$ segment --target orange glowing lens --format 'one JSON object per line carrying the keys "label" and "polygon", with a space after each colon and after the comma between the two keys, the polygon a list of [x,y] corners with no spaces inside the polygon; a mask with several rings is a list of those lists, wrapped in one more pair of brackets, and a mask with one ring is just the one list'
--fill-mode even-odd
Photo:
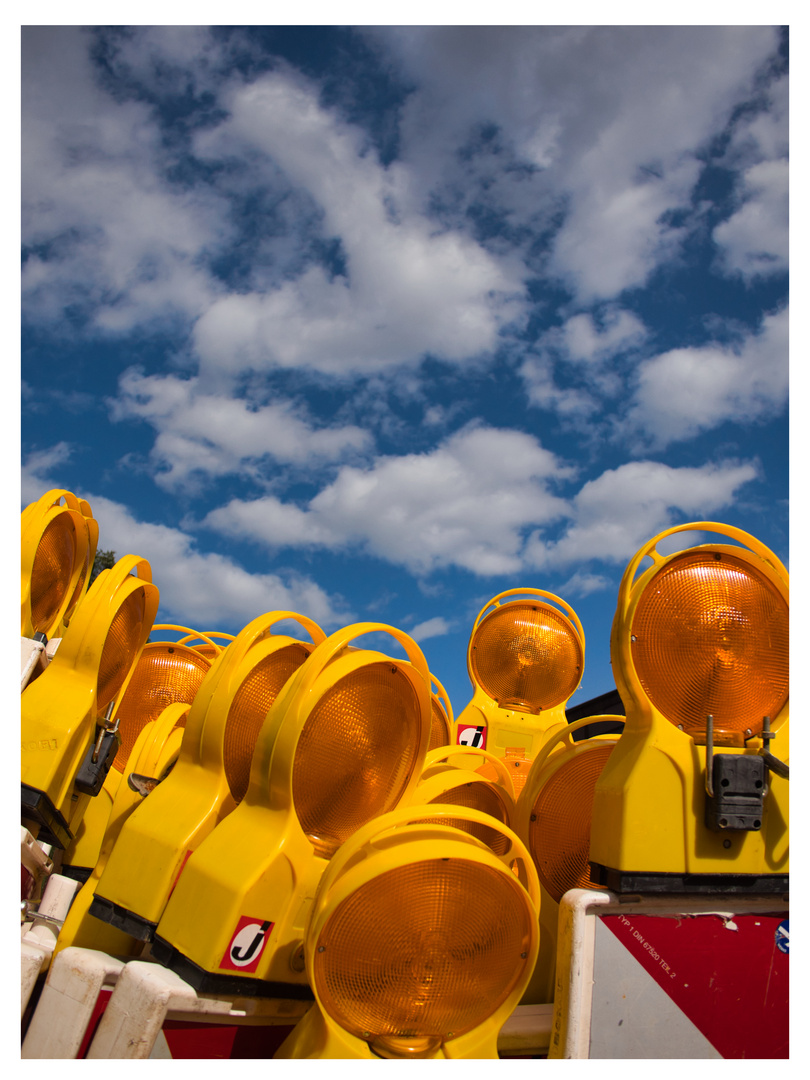
{"label": "orange glowing lens", "polygon": [[393,663],[376,662],[364,666],[338,680],[316,704],[304,724],[296,750],[292,779],[294,806],[304,832],[311,838],[317,854],[329,857],[346,838],[372,818],[396,807],[412,774],[420,748],[421,718],[419,702],[409,678]]}
{"label": "orange glowing lens", "polygon": [[143,588],[138,588],[129,595],[120,607],[113,619],[103,648],[98,673],[97,708],[99,713],[103,712],[110,701],[115,700],[135,658],[142,632],[142,628],[145,615],[145,594]]}
{"label": "orange glowing lens", "polygon": [[577,754],[561,765],[540,790],[532,808],[528,839],[531,853],[541,881],[552,897],[559,902],[566,891],[573,888],[598,888],[590,873],[590,836],[595,785],[614,746],[607,745]]}
{"label": "orange glowing lens", "polygon": [[224,766],[231,794],[237,803],[241,802],[248,788],[251,762],[257,738],[269,710],[285,683],[307,658],[310,651],[305,645],[296,643],[285,646],[269,654],[253,667],[236,692],[232,700],[225,726],[224,747]]}
{"label": "orange glowing lens", "polygon": [[502,707],[512,707],[524,712],[535,713],[567,701],[581,680],[583,659],[581,642],[570,622],[559,612],[545,604],[518,601],[501,605],[483,619],[474,634],[471,651],[472,674],[476,682]]}
{"label": "orange glowing lens", "polygon": [[73,594],[63,617],[66,625],[72,615],[81,596],[90,568],[90,547],[88,543],[85,553],[83,566],[78,578]]}
{"label": "orange glowing lens", "polygon": [[[511,826],[506,806],[496,787],[482,780],[478,782],[470,782],[450,789],[435,798],[431,802],[474,809],[488,814],[507,826]],[[504,855],[509,848],[510,841],[503,831],[490,828],[481,824],[463,819],[436,819],[436,823],[450,825],[460,829],[474,836],[489,847],[497,855]]]}
{"label": "orange glowing lens", "polygon": [[[173,702],[191,703],[210,666],[210,662],[182,645],[162,642],[148,644],[144,647],[116,714],[119,720],[121,747],[112,765],[122,773],[138,736],[146,724],[154,720]],[[185,727],[185,716],[177,726]]]}
{"label": "orange glowing lens", "polygon": [[418,861],[380,874],[341,902],[325,923],[313,953],[313,978],[322,1006],[343,1029],[366,1041],[383,1056],[404,1056],[414,1049],[426,1051],[479,1025],[503,1003],[522,976],[532,937],[532,914],[517,878],[511,873],[460,858]]}
{"label": "orange glowing lens", "polygon": [[30,592],[31,620],[34,632],[45,631],[49,629],[67,594],[76,554],[76,537],[72,516],[67,513],[59,513],[46,526],[36,550],[32,567]]}
{"label": "orange glowing lens", "polygon": [[431,727],[428,751],[441,747],[450,745],[451,737],[450,726],[446,715],[435,695],[431,695]]}
{"label": "orange glowing lens", "polygon": [[774,585],[747,562],[729,553],[699,550],[685,553],[669,561],[646,585],[633,615],[631,642],[633,662],[641,684],[656,708],[670,721],[690,733],[706,732],[706,715],[713,715],[715,731],[761,733],[763,716],[775,717],[786,703],[789,687],[789,607]]}

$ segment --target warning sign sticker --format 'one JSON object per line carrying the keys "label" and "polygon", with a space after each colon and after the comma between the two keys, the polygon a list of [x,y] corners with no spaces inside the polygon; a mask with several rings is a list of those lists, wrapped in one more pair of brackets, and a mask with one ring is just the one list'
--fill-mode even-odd
{"label": "warning sign sticker", "polygon": [[238,971],[244,973],[250,973],[256,970],[266,943],[274,926],[273,922],[242,915],[238,922],[225,953],[220,961],[219,968]]}
{"label": "warning sign sticker", "polygon": [[775,937],[777,949],[782,953],[789,954],[789,919],[784,919],[777,928]]}
{"label": "warning sign sticker", "polygon": [[473,747],[477,749],[486,749],[486,738],[487,730],[486,726],[480,726],[466,725],[468,726],[459,727],[457,737],[457,744],[460,745]]}

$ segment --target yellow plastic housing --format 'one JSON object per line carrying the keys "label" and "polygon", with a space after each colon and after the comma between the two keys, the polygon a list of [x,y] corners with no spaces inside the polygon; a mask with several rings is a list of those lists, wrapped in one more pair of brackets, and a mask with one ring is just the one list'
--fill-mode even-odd
{"label": "yellow plastic housing", "polygon": [[[413,805],[438,803],[474,809],[493,817],[508,828],[512,828],[515,810],[514,790],[511,777],[502,759],[483,752],[496,770],[496,779],[487,779],[476,769],[483,755],[481,751],[443,747],[429,753],[419,782],[413,796]],[[508,842],[504,833],[497,828],[470,822],[463,817],[446,822],[454,827],[467,831],[491,848],[498,855],[502,855]],[[465,758],[469,767],[464,767]],[[452,764],[447,761],[452,756]]]}
{"label": "yellow plastic housing", "polygon": [[474,690],[471,701],[453,723],[454,744],[479,747],[514,762],[514,782],[518,788],[525,781],[531,763],[551,727],[565,723],[565,705],[581,681],[584,665],[585,638],[581,623],[571,606],[554,594],[538,589],[523,588],[503,591],[487,603],[476,618],[468,645],[467,668]]}
{"label": "yellow plastic housing", "polygon": [[73,837],[90,796],[73,799],[75,777],[85,755],[95,741],[97,720],[112,702],[124,694],[129,679],[152,626],[158,605],[158,589],[151,581],[151,572],[147,561],[131,555],[118,560],[113,568],[100,573],[77,609],[53,659],[38,678],[29,684],[21,698],[21,783],[41,794]]}
{"label": "yellow plastic housing", "polygon": [[450,745],[452,741],[453,715],[452,707],[446,691],[442,684],[435,676],[431,674],[431,691],[432,716],[429,751],[442,747]]}
{"label": "yellow plastic housing", "polygon": [[87,880],[77,893],[57,940],[55,954],[69,946],[94,949],[120,956],[136,956],[142,951],[143,943],[120,930],[90,915],[89,909],[95,896],[96,888],[117,838],[126,820],[146,797],[127,782],[132,774],[161,782],[177,760],[184,732],[185,719],[190,707],[186,702],[171,704],[155,719],[150,721],[140,729],[123,770],[116,774],[118,781],[93,869]]}
{"label": "yellow plastic housing", "polygon": [[[307,976],[295,959],[301,948],[305,918],[327,860],[362,825],[410,798],[425,759],[430,729],[429,673],[421,650],[405,633],[382,624],[360,622],[335,633],[321,643],[285,687],[270,710],[257,739],[246,797],[191,855],[158,926],[155,943],[170,948],[206,972],[231,978],[244,976],[254,987],[263,981],[305,985]],[[246,920],[271,927],[256,963],[242,964],[235,939]],[[389,634],[404,647],[408,660],[393,659],[377,651],[350,647],[352,640],[380,630]]]}
{"label": "yellow plastic housing", "polygon": [[[186,732],[176,765],[169,776],[133,813],[122,829],[97,888],[97,901],[114,906],[144,923],[141,932],[148,936],[162,915],[167,900],[189,853],[195,849],[221,819],[229,814],[245,792],[242,787],[260,725],[287,679],[326,635],[312,620],[285,610],[263,614],[248,624],[228,647],[217,656],[198,689],[186,719]],[[310,643],[272,632],[272,626],[290,619],[298,622],[312,638]],[[96,908],[94,914],[111,922],[111,914]]]}
{"label": "yellow plastic housing", "polygon": [[[116,708],[115,715],[119,723],[120,746],[112,766],[98,795],[91,800],[84,814],[75,838],[63,857],[63,866],[91,868],[96,864],[119,783],[141,730],[174,702],[191,703],[212,662],[194,649],[173,641],[149,641],[144,647],[132,674],[125,694]],[[188,631],[189,628],[157,623],[152,629],[153,634],[170,629]],[[184,727],[185,711],[179,723]]]}
{"label": "yellow plastic housing", "polygon": [[[611,655],[616,684],[627,709],[626,728],[596,786],[590,856],[608,875],[664,874],[783,875],[788,873],[788,780],[769,772],[761,825],[759,830],[711,830],[705,825],[707,716],[713,716],[713,754],[754,755],[763,753],[762,721],[768,714],[772,733],[771,752],[786,763],[789,759],[788,647],[789,581],[786,569],[770,550],[744,531],[717,522],[696,522],[668,529],[645,544],[628,565],[621,583],[611,637]],[[677,533],[688,531],[717,534],[737,542],[704,544],[663,556],[657,546]],[[647,559],[653,564],[640,572]]]}
{"label": "yellow plastic housing", "polygon": [[[403,807],[368,824],[344,845],[325,871],[306,931],[305,948],[306,970],[317,1002],[277,1051],[276,1058],[387,1058],[392,1059],[497,1058],[497,1037],[526,987],[537,954],[539,894],[536,877],[525,847],[506,826],[497,825],[505,840],[503,857],[496,857],[490,847],[449,824],[459,820],[459,808],[440,806]],[[467,825],[485,822],[488,815],[465,808]],[[515,859],[520,861],[526,886],[510,868]]]}
{"label": "yellow plastic housing", "polygon": [[53,489],[25,508],[21,516],[21,635],[28,638],[42,632],[49,638],[61,635],[87,588],[98,541],[98,524],[93,517],[89,504],[65,489]]}
{"label": "yellow plastic housing", "polygon": [[601,720],[615,721],[623,719],[612,714],[586,717],[550,733],[534,761],[518,799],[514,815],[514,829],[526,844],[538,875],[541,891],[541,940],[536,968],[524,998],[524,1004],[548,1004],[553,1001],[556,969],[556,949],[559,903],[564,893],[573,888],[598,888],[590,873],[590,839],[594,793],[597,781],[619,738],[616,734],[594,736],[581,740],[574,740],[574,732]]}

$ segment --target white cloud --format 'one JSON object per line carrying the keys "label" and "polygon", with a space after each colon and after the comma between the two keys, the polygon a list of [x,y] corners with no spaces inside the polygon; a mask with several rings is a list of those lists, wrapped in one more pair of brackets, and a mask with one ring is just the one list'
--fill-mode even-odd
{"label": "white cloud", "polygon": [[410,630],[410,635],[415,641],[420,642],[430,638],[445,635],[450,632],[451,626],[449,621],[440,616],[434,617],[418,624]]}
{"label": "white cloud", "polygon": [[529,356],[520,366],[518,372],[526,387],[526,394],[531,404],[554,411],[561,420],[590,416],[600,408],[599,404],[593,396],[585,391],[574,388],[560,388],[555,381],[553,365],[547,356]]}
{"label": "white cloud", "polygon": [[725,157],[727,166],[738,172],[736,191],[737,206],[729,218],[714,228],[712,236],[719,249],[718,268],[728,274],[739,275],[747,281],[770,274],[787,271],[788,262],[788,215],[789,147],[788,143],[789,79],[784,75],[763,89],[764,105],[757,112],[742,116],[736,124]]}
{"label": "white cloud", "polygon": [[22,145],[22,239],[32,248],[21,273],[26,314],[40,320],[61,320],[69,304],[87,313],[98,328],[119,332],[158,318],[194,318],[206,309],[217,292],[216,282],[200,264],[202,253],[217,246],[227,235],[223,205],[211,190],[172,188],[161,176],[162,151],[159,131],[146,105],[134,101],[117,102],[96,85],[89,58],[90,34],[76,27],[29,26],[23,28]]}
{"label": "white cloud", "polygon": [[570,318],[559,330],[549,332],[543,340],[549,344],[555,344],[569,360],[591,363],[608,361],[619,353],[639,346],[646,339],[647,331],[640,319],[631,312],[616,308],[610,308],[604,313],[599,326],[592,313],[580,313]]}
{"label": "white cloud", "polygon": [[526,546],[526,563],[537,568],[554,568],[587,561],[625,562],[647,541],[670,525],[690,520],[702,520],[732,505],[737,489],[760,474],[755,462],[710,464],[700,468],[676,467],[653,461],[636,461],[607,471],[584,485],[573,500],[573,522],[558,540],[551,542],[544,539],[540,532],[533,534]]}
{"label": "white cloud", "polygon": [[329,372],[373,371],[416,360],[428,352],[449,360],[462,360],[494,349],[502,323],[521,312],[515,298],[523,292],[519,277],[461,232],[437,231],[434,224],[411,208],[409,171],[401,163],[384,169],[361,132],[318,104],[316,88],[290,72],[274,72],[232,90],[226,99],[231,115],[220,127],[197,138],[197,153],[214,160],[257,149],[282,170],[293,185],[306,189],[323,211],[323,235],[340,238],[348,276],[330,277],[321,266],[311,266],[306,272],[271,291],[234,294],[218,299],[197,323],[193,337],[204,367],[231,369],[306,366]]}
{"label": "white cloud", "polygon": [[353,452],[368,449],[371,439],[368,433],[355,426],[335,427],[316,427],[288,401],[276,401],[252,408],[247,401],[204,392],[197,378],[182,379],[172,375],[147,376],[136,369],[129,369],[119,380],[119,398],[111,402],[113,419],[119,420],[136,417],[147,421],[156,429],[157,435],[150,457],[159,470],[155,477],[157,483],[170,490],[186,485],[196,476],[206,475],[214,477],[254,470],[263,457],[268,456],[281,463],[314,465],[346,458]]}
{"label": "white cloud", "polygon": [[580,571],[577,571],[562,585],[557,590],[558,594],[567,598],[585,597],[595,592],[614,587],[614,583],[603,575]]}
{"label": "white cloud", "polygon": [[[200,553],[193,537],[176,528],[138,520],[122,503],[76,490],[77,495],[87,499],[100,528],[99,547],[104,550],[114,550],[118,559],[127,554],[139,555],[150,563],[153,580],[160,590],[160,606],[157,621],[173,621],[202,631],[235,626],[240,629],[258,615],[275,610],[289,610],[309,617],[326,629],[344,625],[352,619],[339,596],[330,596],[311,579],[294,574],[249,573],[232,560],[216,553]],[[65,461],[66,446],[60,444],[49,452],[30,457],[23,468],[22,501],[25,506],[52,488],[64,486],[47,478],[46,469]]]}
{"label": "white cloud", "polygon": [[774,416],[786,404],[788,389],[788,337],[789,315],[787,308],[765,317],[758,332],[747,337],[736,347],[714,344],[698,347],[674,349],[644,362],[638,369],[638,386],[627,422],[643,431],[653,446],[662,447],[673,441],[686,439],[726,421],[754,421]]}
{"label": "white cloud", "polygon": [[616,157],[610,163],[618,173],[611,183],[584,183],[585,175],[592,181],[602,166],[600,147],[598,153],[583,155],[583,180],[573,200],[570,214],[555,241],[550,267],[573,287],[580,301],[614,297],[626,289],[644,285],[654,269],[676,255],[684,234],[682,229],[664,224],[664,216],[668,210],[685,206],[701,169],[696,160],[669,155],[664,177],[647,176],[637,181],[625,174]]}
{"label": "white cloud", "polygon": [[[775,48],[778,39],[774,27],[697,26],[453,27],[378,28],[366,32],[396,58],[407,78],[417,84],[402,110],[402,154],[419,174],[425,189],[440,192],[450,201],[457,191],[469,193],[461,213],[475,200],[496,207],[514,227],[531,223],[533,232],[548,228],[564,209],[565,218],[554,241],[550,268],[574,288],[579,304],[615,297],[625,288],[643,285],[655,267],[676,253],[682,233],[666,212],[687,206],[700,167],[696,154],[710,137],[722,130],[736,104],[753,89],[751,76]],[[492,154],[459,160],[458,149],[487,123],[498,125],[499,146],[537,168],[532,177],[518,171],[492,178]]]}
{"label": "white cloud", "polygon": [[207,515],[203,523],[228,535],[246,537],[267,545],[340,548],[357,545],[383,560],[399,564],[420,575],[441,567],[456,565],[480,575],[511,573],[521,569],[522,534],[527,527],[553,522],[568,513],[567,504],[548,489],[551,482],[571,476],[571,472],[531,436],[522,432],[475,427],[460,430],[430,453],[380,458],[368,469],[342,466],[334,482],[319,492],[303,510],[270,496],[252,501],[235,500]]}
{"label": "white cloud", "polygon": [[[552,328],[540,336],[536,344],[539,355],[529,355],[518,368],[530,403],[553,411],[563,420],[587,419],[602,408],[601,401],[621,392],[623,385],[616,359],[640,349],[647,337],[647,329],[638,317],[629,311],[610,305],[600,311],[579,313],[571,317],[561,326]],[[576,365],[578,377],[585,379],[586,387],[560,387],[554,379],[554,361],[561,365]]]}
{"label": "white cloud", "polygon": [[742,206],[713,230],[713,238],[721,250],[721,262],[727,272],[738,273],[746,280],[773,273],[786,271],[788,267],[788,191],[789,171],[788,162],[786,158],[780,160],[760,162],[746,170],[742,179]]}
{"label": "white cloud", "polygon": [[[549,494],[548,483],[572,476],[529,435],[482,428],[458,432],[430,454],[382,458],[366,471],[345,466],[333,482],[302,508],[270,496],[248,501],[234,500],[208,514],[201,524],[221,533],[275,547],[365,551],[421,575],[453,565],[483,576],[520,573],[528,569],[558,569],[579,561],[626,562],[642,543],[673,523],[701,519],[732,506],[737,489],[760,475],[756,462],[726,462],[696,468],[676,467],[653,461],[630,462],[587,482],[570,501]],[[584,596],[605,586],[605,578],[584,569],[570,578],[570,592]],[[559,521],[569,522],[558,540],[547,540],[549,528]]]}
{"label": "white cloud", "polygon": [[21,471],[21,498],[23,506],[35,501],[51,487],[58,487],[57,482],[43,487],[44,482],[40,477],[47,477],[50,471],[64,464],[70,460],[73,448],[67,441],[61,441],[53,446],[29,453]]}

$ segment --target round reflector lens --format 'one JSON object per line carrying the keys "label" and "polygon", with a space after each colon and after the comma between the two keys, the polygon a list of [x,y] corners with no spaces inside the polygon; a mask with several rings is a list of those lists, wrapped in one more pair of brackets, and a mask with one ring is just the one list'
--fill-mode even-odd
{"label": "round reflector lens", "polygon": [[633,615],[631,642],[633,662],[640,681],[649,698],[666,719],[689,733],[706,733],[707,715],[713,715],[715,731],[761,733],[763,716],[775,717],[785,704],[789,690],[789,606],[776,587],[747,562],[729,553],[698,550],[673,558],[647,583]]}
{"label": "round reflector lens", "polygon": [[573,888],[598,888],[590,873],[590,838],[595,785],[614,746],[605,745],[575,755],[557,769],[540,790],[533,804],[528,834],[529,846],[540,880],[551,896],[559,902],[566,891]]}
{"label": "round reflector lens", "polygon": [[434,695],[431,695],[431,727],[428,751],[441,747],[450,745],[451,738],[450,727],[446,714]]}
{"label": "round reflector lens", "polygon": [[316,944],[312,974],[322,1006],[339,1025],[386,1056],[406,1053],[415,1040],[431,1040],[436,1046],[481,1024],[503,1003],[524,974],[535,917],[514,874],[460,858],[423,860],[382,873],[341,902],[327,920]]}
{"label": "round reflector lens", "polygon": [[305,722],[297,744],[292,777],[293,801],[301,826],[313,843],[317,854],[329,858],[342,842],[369,820],[396,807],[414,770],[420,748],[421,716],[419,701],[410,679],[394,664],[374,661],[339,679],[317,702]]}
{"label": "round reflector lens", "polygon": [[512,707],[524,712],[535,713],[567,701],[581,680],[583,659],[581,642],[571,623],[559,612],[547,605],[520,601],[505,604],[494,610],[482,620],[474,634],[471,651],[471,662],[474,680],[502,707]]}
{"label": "round reflector lens", "polygon": [[90,568],[90,547],[89,543],[85,550],[84,561],[83,566],[80,573],[72,596],[63,616],[63,619],[66,625],[73,614],[82,595],[85,583],[87,579]]}
{"label": "round reflector lens", "polygon": [[[177,702],[191,703],[210,666],[210,662],[182,645],[167,643],[149,643],[144,647],[116,714],[119,719],[119,732],[121,739],[121,747],[113,762],[113,767],[123,772],[138,736],[146,724],[154,720],[171,704]],[[185,727],[185,716],[177,726]]]}
{"label": "round reflector lens", "polygon": [[287,681],[309,656],[309,650],[302,644],[290,644],[270,653],[252,668],[233,697],[226,722],[223,753],[226,777],[233,797],[238,804],[247,792],[252,758],[259,732],[270,708]]}
{"label": "round reflector lens", "polygon": [[145,594],[143,588],[138,588],[125,599],[113,619],[103,647],[98,673],[97,708],[99,713],[104,711],[110,701],[115,700],[129,672],[139,646],[145,614]]}
{"label": "round reflector lens", "polygon": [[[503,824],[510,826],[507,808],[496,787],[482,780],[463,784],[448,790],[435,798],[431,802],[468,808],[478,810],[495,818]],[[475,837],[485,844],[498,856],[505,854],[510,846],[510,840],[501,831],[462,818],[460,819],[436,819],[436,823],[448,825],[458,828]]]}
{"label": "round reflector lens", "polygon": [[43,532],[35,554],[32,568],[30,592],[31,620],[34,632],[47,632],[67,595],[76,555],[76,538],[73,520],[69,513],[59,513],[49,523]]}

